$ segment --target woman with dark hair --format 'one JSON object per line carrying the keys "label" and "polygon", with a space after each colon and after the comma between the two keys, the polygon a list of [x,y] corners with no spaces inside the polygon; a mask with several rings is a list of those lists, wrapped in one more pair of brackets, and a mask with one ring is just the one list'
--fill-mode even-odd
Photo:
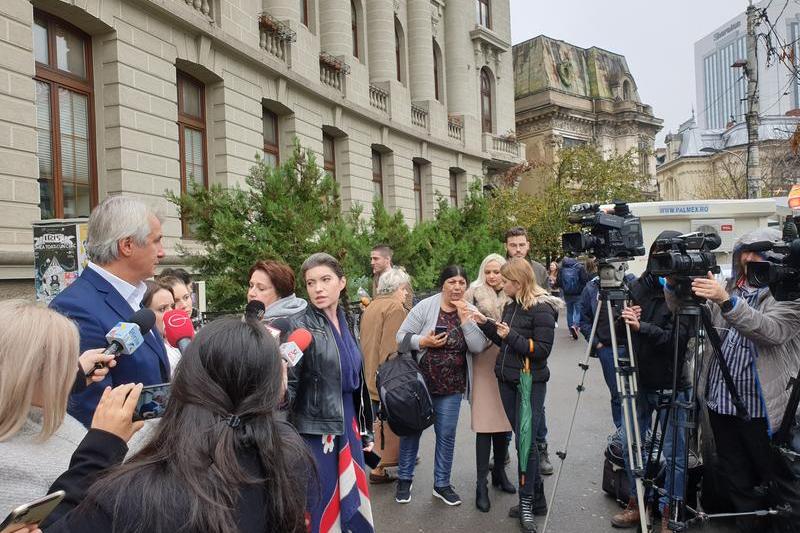
{"label": "woman with dark hair", "polygon": [[309,492],[310,531],[324,533],[335,531],[349,531],[353,533],[371,533],[374,529],[364,465],[364,452],[371,452],[373,447],[372,411],[362,365],[362,355],[346,320],[345,312],[339,301],[347,285],[342,267],[336,259],[326,253],[316,253],[307,258],[301,268],[310,303],[305,312],[294,319],[295,325],[307,329],[313,335],[313,342],[293,369],[289,379],[288,396],[292,421],[314,456],[320,484]]}
{"label": "woman with dark hair", "polygon": [[152,310],[156,317],[155,326],[163,340],[170,365],[170,371],[172,375],[181,357],[181,353],[179,349],[170,345],[165,336],[164,314],[175,307],[175,301],[170,280],[175,278],[164,277],[160,278],[155,281],[149,280],[145,280],[145,284],[147,288],[141,303],[142,307],[148,308]]}
{"label": "woman with dark hair", "polygon": [[171,395],[161,422],[144,448],[124,464],[108,471],[91,487],[85,500],[62,520],[48,528],[48,532],[81,532],[114,531],[120,533],[147,531],[159,532],[176,531],[212,533],[281,531],[305,532],[305,497],[311,459],[296,432],[278,416],[278,405],[284,394],[285,386],[277,344],[259,323],[234,318],[221,318],[202,328],[188,348],[172,382]]}
{"label": "woman with dark hair", "polygon": [[[513,427],[519,449],[520,407],[521,401],[530,402],[532,413],[531,428],[538,428],[543,416],[547,381],[550,375],[547,362],[553,343],[555,325],[559,310],[565,305],[537,283],[534,272],[528,261],[522,258],[514,258],[501,267],[500,272],[504,281],[503,290],[510,300],[504,308],[501,322],[490,321],[482,313],[474,313],[474,319],[480,324],[480,328],[501,350],[495,366],[495,371],[499,384],[500,395],[506,414]],[[510,515],[519,517],[522,531],[536,532],[534,515],[546,514],[547,508],[535,439],[531,438],[528,459],[525,470],[527,479],[524,483],[520,467],[519,507],[512,507]],[[520,374],[527,361],[529,365],[533,383],[529,399],[520,397],[518,386]]]}
{"label": "woman with dark hair", "polygon": [[255,263],[249,271],[249,284],[247,294],[247,301],[261,301],[265,307],[265,311],[263,319],[269,322],[279,318],[286,318],[303,312],[307,306],[307,302],[295,295],[295,274],[287,264],[272,260],[263,260]]}
{"label": "woman with dark hair", "polygon": [[[465,301],[464,297],[468,284],[467,274],[462,266],[452,265],[444,268],[439,277],[440,292],[421,301],[411,310],[397,333],[397,341],[401,350],[409,349],[418,351],[417,359],[431,396],[435,413],[434,431],[436,435],[433,496],[440,498],[446,505],[459,505],[462,501],[449,482],[453,460],[456,432],[461,402],[465,393],[470,398],[472,381],[472,355],[483,351],[489,343],[471,317],[475,307]],[[415,464],[421,434],[401,438],[397,488],[395,500],[399,503],[408,503],[411,499],[411,490]]]}

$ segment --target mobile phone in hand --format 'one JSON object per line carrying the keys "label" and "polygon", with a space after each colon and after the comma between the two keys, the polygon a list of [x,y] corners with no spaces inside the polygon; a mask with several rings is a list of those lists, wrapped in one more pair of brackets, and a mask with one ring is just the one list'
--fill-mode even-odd
{"label": "mobile phone in hand", "polygon": [[0,533],[10,533],[18,530],[29,524],[37,524],[42,522],[57,506],[65,496],[64,490],[53,493],[28,503],[21,505],[13,510],[0,525]]}
{"label": "mobile phone in hand", "polygon": [[153,419],[163,416],[169,398],[171,387],[170,383],[164,383],[162,384],[152,385],[143,387],[135,408],[133,416],[134,421]]}
{"label": "mobile phone in hand", "polygon": [[449,332],[446,326],[439,326],[438,324],[435,328],[434,332],[435,336],[438,336],[444,333],[445,333]]}

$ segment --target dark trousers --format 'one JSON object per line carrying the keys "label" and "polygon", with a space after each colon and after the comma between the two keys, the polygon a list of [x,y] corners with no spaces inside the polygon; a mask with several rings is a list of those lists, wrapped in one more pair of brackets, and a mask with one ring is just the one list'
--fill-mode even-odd
{"label": "dark trousers", "polygon": [[[530,401],[532,413],[530,448],[526,471],[526,484],[520,483],[520,495],[527,496],[534,496],[536,489],[542,491],[542,481],[539,472],[539,460],[535,437],[543,412],[546,390],[546,383],[540,382],[533,382],[531,390],[531,395],[526,401]],[[520,397],[517,384],[501,381],[499,385],[500,395],[506,414],[514,429],[516,447],[519,455],[519,426],[520,422],[519,415]],[[521,474],[521,470],[518,464],[518,473]]]}
{"label": "dark trousers", "polygon": [[[775,507],[788,501],[794,503],[800,501],[800,485],[782,461],[778,452],[770,445],[766,418],[755,418],[748,421],[729,415],[721,415],[709,410],[709,415],[717,452],[716,466],[713,485],[722,493],[717,495],[716,503],[725,510],[736,512],[746,512]],[[740,526],[748,530],[764,530],[772,523],[749,518],[740,520]]]}
{"label": "dark trousers", "polygon": [[479,485],[486,483],[489,471],[489,463],[490,451],[494,449],[494,468],[495,472],[502,472],[505,468],[505,462],[508,451],[509,441],[509,432],[499,432],[495,433],[476,433],[476,455],[477,481]]}

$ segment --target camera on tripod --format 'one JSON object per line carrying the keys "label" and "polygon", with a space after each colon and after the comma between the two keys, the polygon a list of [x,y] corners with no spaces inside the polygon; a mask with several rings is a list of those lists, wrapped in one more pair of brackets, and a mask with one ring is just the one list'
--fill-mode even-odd
{"label": "camera on tripod", "polygon": [[640,218],[633,216],[626,202],[615,201],[613,214],[602,211],[599,204],[591,204],[587,203],[572,205],[567,221],[574,224],[580,224],[582,231],[572,232],[562,234],[562,247],[566,253],[575,255],[591,251],[600,261],[623,261],[635,256],[641,256],[645,254],[642,230]]}
{"label": "camera on tripod", "polygon": [[782,240],[773,242],[768,241],[754,243],[745,247],[745,251],[764,252],[771,251],[777,257],[771,257],[768,261],[750,262],[747,266],[747,275],[748,283],[755,287],[769,287],[774,298],[779,301],[792,301],[800,298],[800,240],[798,236],[798,224],[800,217],[794,219],[791,215],[786,217],[783,229]]}
{"label": "camera on tripod", "polygon": [[721,244],[721,238],[715,233],[706,234],[701,232],[696,232],[671,238],[655,240],[650,258],[652,274],[663,277],[672,276],[688,278],[697,277],[705,277],[709,271],[716,274],[720,272],[713,250],[717,249]]}

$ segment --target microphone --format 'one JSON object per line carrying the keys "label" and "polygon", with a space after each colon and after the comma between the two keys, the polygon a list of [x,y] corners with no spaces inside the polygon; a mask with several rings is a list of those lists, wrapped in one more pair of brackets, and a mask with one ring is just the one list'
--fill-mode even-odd
{"label": "microphone", "polygon": [[290,367],[294,367],[303,356],[303,351],[309,347],[313,340],[311,333],[307,330],[303,328],[299,328],[291,333],[288,338],[286,343],[280,344],[279,349],[282,358],[287,362]]}
{"label": "microphone", "polygon": [[254,300],[247,303],[244,313],[245,319],[262,320],[266,310],[265,306],[263,302],[256,300]]}
{"label": "microphone", "polygon": [[190,316],[185,311],[173,309],[164,313],[164,317],[165,337],[171,346],[178,348],[181,353],[184,353],[194,336],[195,332]]}
{"label": "microphone", "polygon": [[[108,346],[102,354],[115,356],[120,354],[129,355],[135,351],[144,341],[144,335],[148,334],[155,323],[155,315],[152,310],[146,308],[138,310],[131,316],[127,322],[118,322],[106,335],[106,339]],[[93,369],[86,374],[86,377],[91,377],[95,371],[104,368],[105,364],[100,362],[96,362]]]}

